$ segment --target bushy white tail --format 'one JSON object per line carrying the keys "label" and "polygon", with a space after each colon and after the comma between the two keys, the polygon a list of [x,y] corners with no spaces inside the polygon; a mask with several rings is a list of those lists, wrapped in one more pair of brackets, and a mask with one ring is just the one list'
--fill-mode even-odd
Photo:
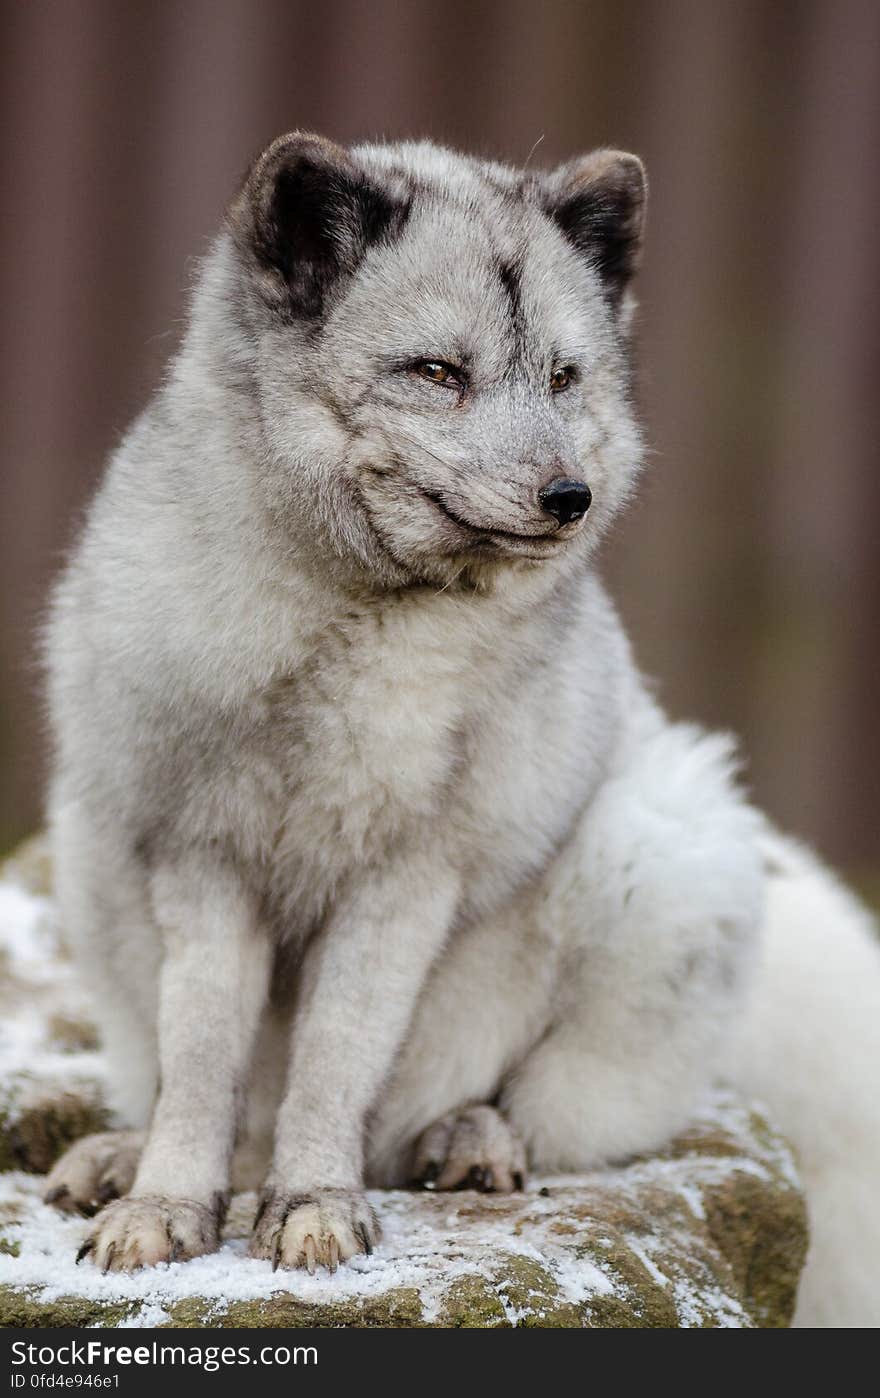
{"label": "bushy white tail", "polygon": [[869,913],[805,848],[768,830],[765,853],[771,871],[766,934],[755,989],[739,1049],[736,1075],[746,1094],[763,1101],[796,1150],[807,1196],[811,1241],[794,1323],[799,1326],[880,1327],[880,940]]}

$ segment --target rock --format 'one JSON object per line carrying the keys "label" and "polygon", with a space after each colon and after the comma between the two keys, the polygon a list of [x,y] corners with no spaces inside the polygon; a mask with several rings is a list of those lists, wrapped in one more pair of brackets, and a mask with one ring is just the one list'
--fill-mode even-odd
{"label": "rock", "polygon": [[522,1196],[390,1192],[371,1195],[385,1225],[385,1240],[375,1255],[340,1270],[335,1277],[274,1273],[268,1265],[243,1255],[255,1201],[252,1195],[234,1199],[221,1251],[213,1257],[139,1273],[132,1277],[102,1276],[86,1264],[77,1270],[73,1258],[88,1222],[55,1214],[39,1202],[40,1179],[21,1173],[0,1178],[0,1325],[135,1324],[238,1326],[548,1327],[557,1328],[779,1327],[789,1324],[807,1240],[804,1206],[787,1148],[762,1119],[731,1100],[719,1099],[690,1134],[664,1154],[588,1175],[535,1181]]}
{"label": "rock", "polygon": [[104,1129],[108,1123],[108,1115],[100,1099],[100,1090],[97,1084],[87,1084],[73,1091],[20,1077],[6,1086],[0,1099],[0,1170],[22,1170],[42,1174],[46,1174],[55,1161],[72,1142],[85,1134]]}
{"label": "rock", "polygon": [[73,1140],[108,1123],[101,1085],[105,1070],[90,1012],[61,940],[50,889],[49,862],[44,840],[36,836],[4,863],[0,872],[0,1170],[20,1169],[44,1173]]}
{"label": "rock", "polygon": [[0,880],[0,946],[7,954],[0,976],[0,1085],[0,1326],[162,1325],[172,1327],[310,1326],[619,1328],[776,1327],[789,1325],[807,1241],[804,1204],[788,1147],[765,1120],[735,1099],[720,1094],[688,1132],[662,1153],[599,1172],[533,1181],[525,1193],[511,1196],[390,1192],[371,1195],[385,1227],[385,1241],[371,1258],[359,1258],[333,1276],[278,1272],[244,1255],[255,1199],[247,1194],[233,1199],[220,1252],[213,1256],[119,1277],[73,1262],[88,1221],[58,1214],[40,1203],[42,1179],[31,1171],[45,1170],[71,1139],[107,1124],[100,1089],[103,1067],[89,1019],[54,928],[44,869],[36,882],[32,862],[17,860],[11,869],[30,869],[26,885],[15,872]]}

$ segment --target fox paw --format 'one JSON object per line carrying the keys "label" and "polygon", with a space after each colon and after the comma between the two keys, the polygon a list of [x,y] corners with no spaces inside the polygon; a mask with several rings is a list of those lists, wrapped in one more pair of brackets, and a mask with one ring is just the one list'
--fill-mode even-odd
{"label": "fox paw", "polygon": [[338,1189],[319,1190],[306,1194],[293,1194],[269,1187],[262,1196],[255,1220],[249,1256],[272,1261],[273,1269],[305,1267],[312,1274],[320,1264],[334,1273],[338,1264],[358,1254],[370,1254],[381,1237],[381,1229],[375,1213],[362,1194]]}
{"label": "fox paw", "polygon": [[482,1192],[509,1192],[524,1189],[526,1174],[526,1158],[523,1144],[500,1112],[487,1105],[476,1105],[448,1113],[426,1129],[416,1143],[412,1173],[413,1184],[422,1188],[436,1190],[474,1189]]}
{"label": "fox paw", "polygon": [[62,1211],[92,1216],[104,1205],[128,1193],[132,1186],[145,1139],[144,1131],[107,1131],[87,1136],[74,1143],[57,1162],[47,1178],[43,1201]]}
{"label": "fox paw", "polygon": [[87,1257],[105,1273],[109,1271],[130,1271],[164,1262],[182,1261],[216,1251],[219,1240],[219,1229],[223,1211],[221,1202],[212,1207],[192,1201],[145,1196],[117,1200],[108,1204],[95,1219],[90,1231],[77,1255],[77,1263]]}

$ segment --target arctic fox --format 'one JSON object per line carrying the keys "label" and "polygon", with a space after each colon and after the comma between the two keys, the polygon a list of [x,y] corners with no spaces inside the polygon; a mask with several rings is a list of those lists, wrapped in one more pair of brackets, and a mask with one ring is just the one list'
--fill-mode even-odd
{"label": "arctic fox", "polygon": [[85,1139],[54,1168],[46,1198],[96,1215],[82,1252],[103,1268],[128,1269],[214,1250],[231,1182],[262,1185],[250,1253],[285,1267],[329,1267],[373,1246],[381,1227],[363,1192],[366,1184],[517,1189],[530,1169],[581,1169],[659,1147],[689,1120],[709,1083],[722,1076],[764,1099],[801,1154],[814,1238],[797,1311],[799,1324],[880,1324],[880,1093],[880,955],[867,914],[804,852],[774,834],[738,789],[731,741],[666,719],[643,682],[594,563],[599,542],[633,490],[643,455],[630,384],[631,284],[642,246],[646,177],[637,157],[603,149],[543,174],[472,159],[426,143],[343,148],[310,133],[279,137],[253,164],[201,269],[183,344],[160,391],[115,453],[54,599],[47,643],[55,753],[49,808],[65,928],[95,993],[125,1132]]}

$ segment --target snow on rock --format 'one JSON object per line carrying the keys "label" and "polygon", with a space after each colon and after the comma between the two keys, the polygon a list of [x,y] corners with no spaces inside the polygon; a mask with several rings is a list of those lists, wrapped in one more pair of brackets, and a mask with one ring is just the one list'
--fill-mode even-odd
{"label": "snow on rock", "polygon": [[42,839],[29,840],[3,867],[0,879],[0,1169],[23,1168],[45,1172],[71,1140],[106,1123],[101,1087],[104,1076],[104,1063],[89,1016],[88,1003],[76,981],[73,968],[63,949],[48,883],[48,861]]}
{"label": "snow on rock", "polygon": [[524,1194],[510,1196],[385,1192],[370,1196],[384,1224],[384,1240],[373,1256],[356,1259],[334,1275],[272,1272],[270,1265],[245,1256],[255,1197],[243,1194],[233,1200],[221,1248],[212,1256],[126,1275],[104,1275],[74,1256],[89,1224],[42,1205],[40,1175],[71,1139],[107,1123],[101,1103],[102,1059],[54,922],[44,848],[33,841],[3,870],[0,886],[0,1325],[186,1326],[307,1325],[618,1327],[750,1327],[788,1325],[807,1242],[803,1202],[789,1149],[758,1114],[729,1096],[717,1095],[690,1131],[661,1155],[592,1174],[533,1180]]}

